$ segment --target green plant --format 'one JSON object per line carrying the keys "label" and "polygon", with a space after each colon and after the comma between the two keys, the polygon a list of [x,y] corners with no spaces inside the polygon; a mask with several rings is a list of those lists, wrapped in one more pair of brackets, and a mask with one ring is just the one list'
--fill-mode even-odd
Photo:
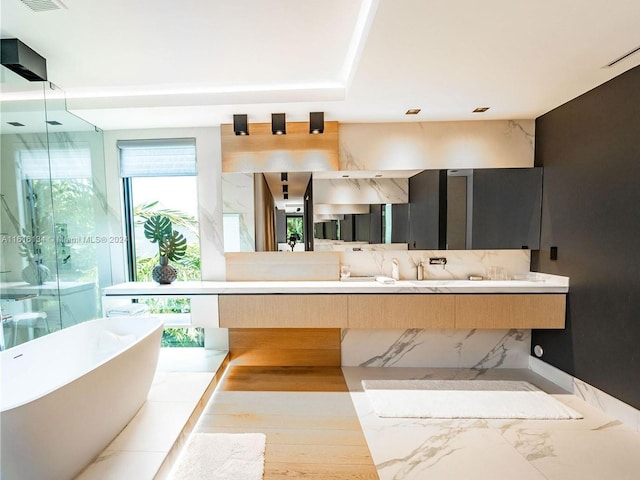
{"label": "green plant", "polygon": [[169,260],[175,261],[179,260],[185,256],[187,249],[187,240],[181,233],[174,229],[171,220],[167,217],[163,215],[153,215],[144,222],[144,236],[153,243],[158,243],[159,254],[160,258],[165,257]]}
{"label": "green plant", "polygon": [[166,328],[163,332],[161,347],[204,347],[204,338],[202,328]]}

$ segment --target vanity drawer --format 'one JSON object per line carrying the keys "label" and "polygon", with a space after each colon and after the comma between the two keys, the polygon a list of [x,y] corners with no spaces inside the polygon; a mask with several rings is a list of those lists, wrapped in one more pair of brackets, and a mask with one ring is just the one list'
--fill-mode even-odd
{"label": "vanity drawer", "polygon": [[248,295],[219,295],[219,309],[220,327],[253,328],[347,328],[347,295],[315,294],[280,294]]}
{"label": "vanity drawer", "polygon": [[449,329],[454,328],[455,299],[453,295],[394,294],[374,295],[362,294],[358,295],[349,295],[349,313],[348,322],[349,328],[386,328],[391,329],[414,328]]}
{"label": "vanity drawer", "polygon": [[566,294],[467,294],[463,295],[456,295],[455,312],[455,329],[473,328],[492,329],[510,329],[514,328],[529,329],[533,328],[548,329],[560,329],[565,328]]}

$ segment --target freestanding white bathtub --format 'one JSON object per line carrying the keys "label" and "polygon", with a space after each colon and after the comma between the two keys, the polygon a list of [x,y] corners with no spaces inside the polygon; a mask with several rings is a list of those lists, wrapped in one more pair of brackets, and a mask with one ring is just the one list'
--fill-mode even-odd
{"label": "freestanding white bathtub", "polygon": [[157,364],[163,326],[162,320],[151,317],[98,319],[80,324],[1,352],[2,370],[2,408],[0,416],[1,442],[1,479],[6,480],[71,480],[118,435],[145,402]]}

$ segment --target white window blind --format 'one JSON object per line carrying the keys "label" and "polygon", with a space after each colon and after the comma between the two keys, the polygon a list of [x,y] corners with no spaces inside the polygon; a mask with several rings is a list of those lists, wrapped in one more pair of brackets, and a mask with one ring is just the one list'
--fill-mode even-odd
{"label": "white window blind", "polygon": [[121,140],[116,143],[120,151],[120,177],[186,176],[196,175],[196,154],[195,139],[191,138],[184,139],[161,139],[139,140]]}
{"label": "white window blind", "polygon": [[91,160],[91,152],[88,144],[83,142],[72,144],[49,144],[49,150],[37,147],[31,147],[25,150],[18,150],[17,155],[21,178],[34,180],[43,179],[65,179],[90,179],[92,171]]}

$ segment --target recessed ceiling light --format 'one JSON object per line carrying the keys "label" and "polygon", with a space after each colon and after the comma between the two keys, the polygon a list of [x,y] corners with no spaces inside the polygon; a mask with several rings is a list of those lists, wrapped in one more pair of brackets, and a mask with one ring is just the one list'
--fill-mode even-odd
{"label": "recessed ceiling light", "polygon": [[17,127],[24,127],[25,125],[18,122],[6,122],[10,125]]}
{"label": "recessed ceiling light", "polygon": [[407,115],[416,115],[422,110],[419,108],[411,108],[413,109],[409,109],[404,113]]}
{"label": "recessed ceiling light", "polygon": [[478,107],[473,110],[473,113],[483,113],[487,111],[490,107]]}
{"label": "recessed ceiling light", "polygon": [[55,126],[59,126],[63,124],[59,122],[54,120],[50,120],[52,121],[46,121],[47,124]]}

